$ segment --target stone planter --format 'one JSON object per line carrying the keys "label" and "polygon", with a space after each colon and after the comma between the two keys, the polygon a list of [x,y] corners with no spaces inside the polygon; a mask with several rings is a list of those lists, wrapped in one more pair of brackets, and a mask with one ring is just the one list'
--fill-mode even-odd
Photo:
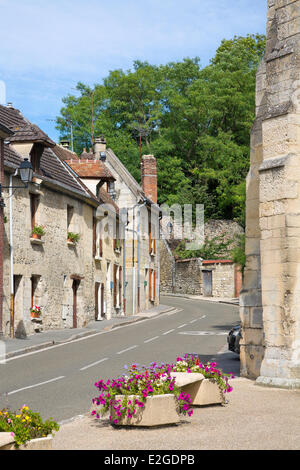
{"label": "stone planter", "polygon": [[190,395],[192,405],[202,406],[218,404],[224,404],[225,400],[223,392],[220,389],[217,382],[212,379],[207,379],[200,373],[172,372],[171,376],[175,378],[175,384],[181,388],[182,392]]}
{"label": "stone planter", "polygon": [[0,450],[52,450],[53,446],[53,435],[48,435],[47,437],[41,438],[33,439],[22,445],[18,448],[16,448],[14,443],[14,439],[9,433],[5,432],[0,432]]}
{"label": "stone planter", "polygon": [[[180,418],[177,409],[177,400],[173,394],[166,394],[162,395],[156,395],[147,397],[144,408],[136,407],[136,413],[130,420],[127,416],[121,419],[117,418],[113,405],[111,407],[111,413],[112,419],[118,419],[119,421],[118,425],[123,426],[143,426],[148,427],[175,424],[180,422]],[[129,396],[128,399],[132,401],[137,398],[140,402],[141,401],[139,397],[133,396]],[[121,400],[125,397],[122,395],[116,396],[116,400]]]}

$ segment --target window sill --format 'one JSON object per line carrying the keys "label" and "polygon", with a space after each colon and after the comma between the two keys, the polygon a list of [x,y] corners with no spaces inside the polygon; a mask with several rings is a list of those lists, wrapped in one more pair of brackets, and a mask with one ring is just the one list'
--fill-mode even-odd
{"label": "window sill", "polygon": [[76,243],[69,241],[67,241],[67,245],[71,247],[75,247],[76,245]]}
{"label": "window sill", "polygon": [[42,245],[46,242],[44,240],[35,238],[30,238],[30,242],[33,244]]}
{"label": "window sill", "polygon": [[42,323],[42,318],[31,318],[31,321],[35,323]]}
{"label": "window sill", "polygon": [[96,255],[95,257],[94,255],[94,260],[97,261],[102,261],[103,259],[103,257]]}
{"label": "window sill", "polygon": [[152,251],[151,253],[150,251],[150,256],[153,257],[157,254],[156,253]]}

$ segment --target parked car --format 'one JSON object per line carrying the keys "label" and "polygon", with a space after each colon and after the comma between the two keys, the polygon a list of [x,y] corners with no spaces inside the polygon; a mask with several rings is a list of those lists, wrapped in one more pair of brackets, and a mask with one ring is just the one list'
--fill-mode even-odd
{"label": "parked car", "polygon": [[239,324],[233,327],[230,331],[227,337],[228,347],[229,350],[237,354],[240,354],[240,340],[242,336],[241,333],[241,325]]}

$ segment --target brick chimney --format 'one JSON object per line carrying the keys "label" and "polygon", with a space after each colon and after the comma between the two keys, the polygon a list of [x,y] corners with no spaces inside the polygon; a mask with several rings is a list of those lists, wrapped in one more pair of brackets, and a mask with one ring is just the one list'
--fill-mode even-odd
{"label": "brick chimney", "polygon": [[147,198],[149,198],[153,203],[157,203],[157,173],[156,158],[152,155],[143,155],[141,165],[141,176],[142,188]]}

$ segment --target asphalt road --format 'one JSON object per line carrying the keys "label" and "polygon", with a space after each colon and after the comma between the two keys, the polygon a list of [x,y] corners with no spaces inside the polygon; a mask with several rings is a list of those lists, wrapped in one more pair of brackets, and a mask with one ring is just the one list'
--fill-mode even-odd
{"label": "asphalt road", "polygon": [[6,364],[0,364],[0,408],[8,406],[12,409],[17,409],[24,404],[36,411],[40,411],[43,418],[52,417],[59,421],[66,420],[89,411],[92,399],[97,393],[94,383],[99,380],[118,376],[125,372],[124,366],[134,363],[149,365],[152,361],[161,362],[174,361],[177,357],[186,353],[198,353],[203,361],[222,358],[224,362],[218,361],[226,372],[238,371],[238,357],[232,353],[217,356],[219,352],[226,349],[226,336],[231,327],[240,320],[237,306],[173,297],[162,297],[161,302],[166,305],[174,306],[179,310],[175,313],[166,313],[154,318],[123,326],[64,344],[7,360]]}

